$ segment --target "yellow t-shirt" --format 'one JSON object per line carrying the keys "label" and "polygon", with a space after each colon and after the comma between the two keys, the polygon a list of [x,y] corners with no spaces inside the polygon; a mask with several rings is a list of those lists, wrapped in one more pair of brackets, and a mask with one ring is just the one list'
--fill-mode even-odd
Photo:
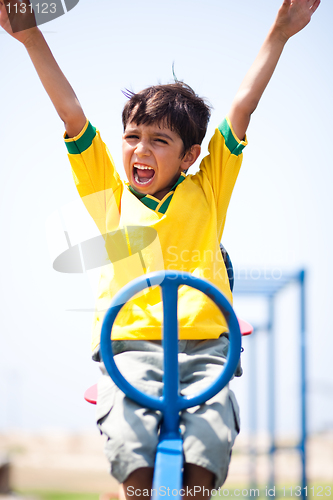
{"label": "yellow t-shirt", "polygon": [[[228,205],[242,161],[242,151],[248,141],[238,141],[227,118],[216,130],[209,144],[209,155],[202,160],[199,171],[193,175],[188,175],[176,188],[170,200],[170,193],[161,202],[148,195],[153,201],[154,209],[148,207],[128,189],[128,185],[120,179],[108,150],[95,128],[88,122],[80,134],[74,138],[65,140],[77,189],[85,205],[105,240],[105,258],[101,273],[93,327],[92,349],[98,346],[103,318],[116,292],[133,279],[153,271],[170,270],[180,270],[208,280],[215,285],[232,301],[228,277],[219,246],[223,232]],[[112,331],[112,339],[117,340],[139,339],[144,340],[160,339],[163,314],[160,288],[156,286],[143,291],[126,304],[119,313]],[[216,305],[205,294],[184,285],[179,288],[178,305],[179,339],[200,339],[217,338],[227,330],[226,322]],[[169,203],[165,213],[159,211],[165,202]]]}

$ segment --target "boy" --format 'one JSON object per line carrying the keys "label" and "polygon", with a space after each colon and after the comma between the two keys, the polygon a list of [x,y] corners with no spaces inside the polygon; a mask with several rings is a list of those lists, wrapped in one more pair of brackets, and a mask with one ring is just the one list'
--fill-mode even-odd
{"label": "boy", "polygon": [[[137,275],[160,269],[172,269],[187,271],[210,280],[231,300],[226,272],[219,250],[227,208],[242,160],[242,150],[246,145],[245,135],[250,119],[273,73],[286,41],[307,25],[321,0],[285,0],[257,58],[241,86],[231,107],[228,117],[215,132],[210,144],[210,154],[201,162],[199,174],[186,176],[185,172],[198,158],[209,117],[209,107],[187,86],[179,82],[170,85],[151,87],[129,97],[123,113],[123,158],[128,184],[122,182],[98,133],[87,120],[73,91],[57,65],[38,28],[23,29],[31,24],[31,12],[19,13],[0,0],[0,25],[25,45],[42,82],[66,128],[66,143],[78,191],[104,237],[110,264],[103,267],[93,340],[94,358],[98,359],[99,332],[103,314],[115,292]],[[127,498],[150,489],[160,415],[137,406],[122,395],[104,373],[99,385],[98,404],[98,425],[107,438],[106,450],[114,476],[123,484]],[[227,387],[221,393],[201,407],[183,413],[181,422],[184,440],[185,467],[184,482],[185,492],[196,486],[204,491],[221,486],[227,475],[231,449],[239,428],[238,409],[232,392]],[[224,362],[228,344],[226,327],[222,317],[208,299],[185,286],[179,290],[180,357],[180,382],[182,393],[197,390],[215,376]],[[123,308],[113,332],[114,348],[118,365],[128,379],[151,394],[160,394],[162,353],[160,340],[161,302],[158,290],[154,289],[136,298]]]}

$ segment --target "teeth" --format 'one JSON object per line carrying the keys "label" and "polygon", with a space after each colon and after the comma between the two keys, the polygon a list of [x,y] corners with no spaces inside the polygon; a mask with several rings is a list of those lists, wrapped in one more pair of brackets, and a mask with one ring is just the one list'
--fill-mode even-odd
{"label": "teeth", "polygon": [[141,170],[153,170],[153,168],[143,165],[137,164],[135,164],[134,167]]}
{"label": "teeth", "polygon": [[140,184],[144,185],[145,184],[149,183],[151,179],[149,179],[146,181],[140,181],[137,173],[135,173],[134,177],[137,183]]}

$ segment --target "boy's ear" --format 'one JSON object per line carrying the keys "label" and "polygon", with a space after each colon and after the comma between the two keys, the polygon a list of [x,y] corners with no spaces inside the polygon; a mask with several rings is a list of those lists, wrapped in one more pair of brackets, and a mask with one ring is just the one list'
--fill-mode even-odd
{"label": "boy's ear", "polygon": [[194,144],[196,145],[192,145],[191,149],[187,152],[182,160],[182,164],[181,166],[182,170],[186,170],[196,161],[199,156],[201,152],[201,146],[198,144]]}

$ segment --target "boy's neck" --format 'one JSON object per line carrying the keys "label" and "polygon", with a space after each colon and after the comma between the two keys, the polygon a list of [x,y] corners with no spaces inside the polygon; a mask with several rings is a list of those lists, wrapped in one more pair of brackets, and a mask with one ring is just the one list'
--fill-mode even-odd
{"label": "boy's neck", "polygon": [[158,192],[153,194],[152,196],[157,199],[161,201],[172,189],[172,188],[167,187]]}

